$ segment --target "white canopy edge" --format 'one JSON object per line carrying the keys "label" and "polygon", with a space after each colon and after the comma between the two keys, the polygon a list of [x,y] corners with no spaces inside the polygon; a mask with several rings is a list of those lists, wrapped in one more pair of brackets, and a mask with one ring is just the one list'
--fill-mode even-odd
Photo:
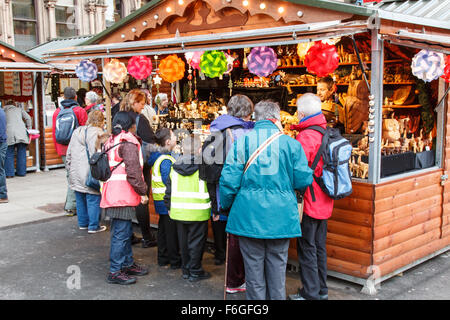
{"label": "white canopy edge", "polygon": [[48,72],[52,70],[52,69],[49,65],[37,63],[27,62],[0,62],[0,72]]}

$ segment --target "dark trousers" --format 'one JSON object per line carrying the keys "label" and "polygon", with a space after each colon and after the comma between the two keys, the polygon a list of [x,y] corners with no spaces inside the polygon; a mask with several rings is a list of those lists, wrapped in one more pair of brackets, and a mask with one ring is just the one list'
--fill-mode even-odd
{"label": "dark trousers", "polygon": [[202,262],[203,253],[205,248],[207,238],[208,226],[208,221],[185,223],[177,221],[176,223],[181,254],[183,274],[193,274],[197,275],[203,273]]}
{"label": "dark trousers", "polygon": [[320,295],[328,294],[328,288],[326,283],[327,273],[327,257],[326,248],[327,226],[327,220],[321,220],[312,218],[305,214],[304,213],[301,225],[302,237],[297,238],[297,250],[298,256],[300,277],[303,287],[300,291],[300,293],[305,299],[318,300]]}
{"label": "dark trousers", "polygon": [[240,286],[245,283],[245,270],[243,257],[240,248],[240,242],[239,237],[229,233],[228,250],[228,256],[227,273],[226,286],[230,288],[235,288]]}
{"label": "dark trousers", "polygon": [[6,153],[8,146],[6,141],[4,142],[0,142],[0,199],[7,199],[7,188],[6,184],[5,163]]}
{"label": "dark trousers", "polygon": [[[138,221],[139,227],[140,227],[143,239],[147,241],[153,240],[151,234],[149,211],[149,208],[148,203],[144,205],[143,204],[139,204],[136,208],[136,218]],[[151,181],[150,168],[145,163],[143,171],[144,179],[150,190],[151,187]]]}
{"label": "dark trousers", "polygon": [[211,223],[213,234],[214,239],[215,259],[225,261],[226,255],[226,242],[227,238],[226,231],[225,232],[227,221],[214,221],[211,217]]}
{"label": "dark trousers", "polygon": [[[239,245],[239,237],[229,234],[228,249],[227,277],[226,282],[226,286],[230,288],[235,288],[240,286],[245,283],[245,269],[241,251]],[[214,239],[215,255],[215,259],[221,260],[225,260],[227,247],[227,233],[225,232],[227,221],[213,221],[211,220]]]}
{"label": "dark trousers", "polygon": [[177,232],[176,222],[167,215],[161,214],[159,217],[158,231],[157,235],[158,249],[158,265],[166,265],[170,263],[173,266],[177,266],[181,265],[181,258],[179,252],[179,246]]}

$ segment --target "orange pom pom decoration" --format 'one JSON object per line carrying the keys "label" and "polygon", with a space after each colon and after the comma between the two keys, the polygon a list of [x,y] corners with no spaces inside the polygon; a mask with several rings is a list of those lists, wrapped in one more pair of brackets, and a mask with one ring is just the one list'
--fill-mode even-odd
{"label": "orange pom pom decoration", "polygon": [[167,82],[172,83],[183,78],[185,73],[185,64],[181,58],[174,54],[172,54],[162,60],[159,66],[159,71],[162,78]]}

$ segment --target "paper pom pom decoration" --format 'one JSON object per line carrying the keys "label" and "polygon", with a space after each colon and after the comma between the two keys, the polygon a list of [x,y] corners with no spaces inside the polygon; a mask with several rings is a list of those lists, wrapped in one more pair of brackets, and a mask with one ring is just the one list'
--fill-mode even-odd
{"label": "paper pom pom decoration", "polygon": [[200,65],[200,69],[204,74],[210,78],[221,77],[227,70],[227,60],[225,54],[221,51],[214,50],[210,51],[207,51],[202,55]]}
{"label": "paper pom pom decoration", "polygon": [[111,59],[109,63],[108,63],[104,66],[103,71],[104,76],[107,81],[112,83],[119,84],[123,82],[127,75],[127,69],[124,63],[121,62],[117,59]]}
{"label": "paper pom pom decoration", "polygon": [[317,41],[308,51],[304,63],[307,68],[307,71],[316,75],[319,77],[324,77],[336,70],[339,64],[339,56],[335,46],[324,43],[321,41]]}
{"label": "paper pom pom decoration", "polygon": [[313,42],[301,42],[303,43],[298,43],[297,48],[297,53],[300,59],[301,60],[303,61],[309,49],[313,44]]}
{"label": "paper pom pom decoration", "polygon": [[414,56],[411,66],[412,72],[414,76],[427,82],[438,79],[444,72],[444,58],[443,54],[423,49]]}
{"label": "paper pom pom decoration", "polygon": [[172,83],[183,78],[185,73],[185,64],[181,58],[174,54],[168,56],[162,60],[159,66],[159,71],[162,79],[170,83]]}
{"label": "paper pom pom decoration", "polygon": [[223,74],[230,74],[234,67],[234,62],[235,58],[230,55],[226,53],[225,54],[227,61],[227,71]]}
{"label": "paper pom pom decoration", "polygon": [[81,81],[86,82],[90,82],[96,79],[97,77],[98,69],[95,63],[92,62],[87,60],[82,60],[76,68],[75,71],[77,76]]}
{"label": "paper pom pom decoration", "polygon": [[200,66],[201,56],[202,56],[204,52],[203,51],[200,51],[196,52],[186,52],[185,55],[186,60],[189,65],[195,69],[200,70]]}
{"label": "paper pom pom decoration", "polygon": [[152,64],[151,59],[150,59],[145,56],[139,55],[141,56],[136,56],[131,58],[128,62],[128,67],[127,65],[128,73],[133,77],[138,80],[146,79],[151,74],[152,70]]}
{"label": "paper pom pom decoration", "polygon": [[448,84],[450,81],[450,55],[447,55],[445,59],[445,66],[443,75],[441,76]]}
{"label": "paper pom pom decoration", "polygon": [[248,62],[248,68],[250,72],[261,77],[265,77],[271,74],[277,67],[277,60],[278,62],[277,56],[273,49],[268,47],[254,47],[247,58]]}

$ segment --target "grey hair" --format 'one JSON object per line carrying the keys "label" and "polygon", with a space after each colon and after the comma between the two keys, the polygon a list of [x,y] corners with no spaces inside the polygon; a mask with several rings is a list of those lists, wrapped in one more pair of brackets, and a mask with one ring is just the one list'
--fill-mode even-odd
{"label": "grey hair", "polygon": [[165,93],[158,93],[155,98],[155,103],[159,104],[164,101],[167,100],[168,100],[168,95]]}
{"label": "grey hair", "polygon": [[278,103],[270,100],[265,100],[258,102],[255,106],[255,120],[257,121],[271,119],[275,119],[280,120],[280,107]]}
{"label": "grey hair", "polygon": [[90,91],[86,93],[86,96],[85,96],[88,101],[92,103],[96,103],[99,97],[96,92],[92,91]]}
{"label": "grey hair", "polygon": [[227,111],[229,115],[239,118],[244,118],[252,114],[254,107],[253,103],[247,96],[239,94],[238,94],[231,97],[227,105]]}
{"label": "grey hair", "polygon": [[301,96],[301,97],[297,99],[297,107],[298,113],[303,113],[306,117],[320,112],[321,110],[321,103],[322,105],[320,98],[316,95],[312,93],[306,93]]}

